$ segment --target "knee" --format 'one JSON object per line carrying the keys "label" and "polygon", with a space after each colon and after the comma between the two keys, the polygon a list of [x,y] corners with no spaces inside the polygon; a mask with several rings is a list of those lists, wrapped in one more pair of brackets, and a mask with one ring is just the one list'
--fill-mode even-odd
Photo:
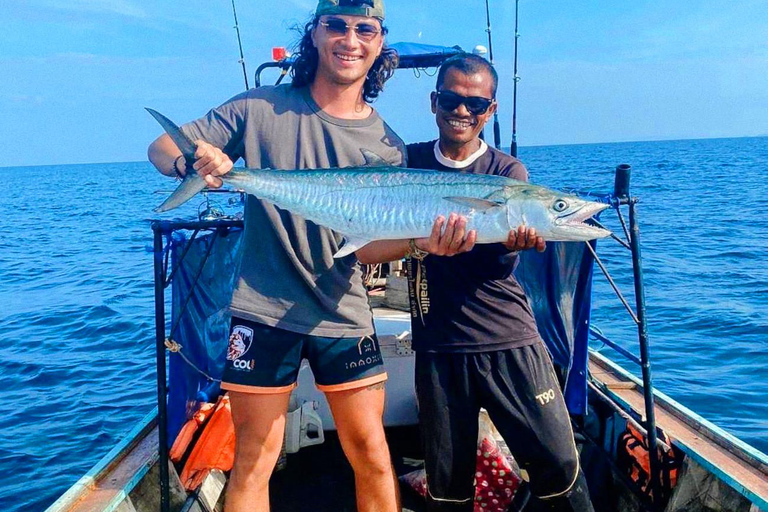
{"label": "knee", "polygon": [[391,473],[391,463],[389,449],[383,431],[380,432],[357,432],[352,435],[347,437],[343,442],[345,452],[353,468],[356,473],[360,472],[374,474]]}
{"label": "knee", "polygon": [[232,476],[235,483],[251,486],[262,487],[267,485],[282,448],[282,435],[265,436],[246,428],[236,434],[234,462]]}
{"label": "knee", "polygon": [[575,484],[579,471],[579,462],[577,453],[573,451],[567,454],[558,454],[550,460],[545,462],[540,470],[535,472],[531,472],[531,490],[534,495],[540,497],[565,495]]}

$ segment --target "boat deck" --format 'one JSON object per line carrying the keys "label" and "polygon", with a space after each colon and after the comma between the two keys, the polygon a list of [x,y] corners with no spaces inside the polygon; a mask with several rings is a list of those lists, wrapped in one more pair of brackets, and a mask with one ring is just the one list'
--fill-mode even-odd
{"label": "boat deck", "polygon": [[[303,448],[297,454],[289,454],[287,466],[274,474],[270,482],[271,507],[273,512],[355,512],[354,474],[342,451],[337,435],[327,430],[325,442],[320,445]],[[418,431],[417,427],[391,427],[386,429],[386,433],[396,472],[399,477],[421,467],[423,455],[421,451]],[[403,512],[421,512],[425,510],[425,501],[408,486],[400,483]]]}

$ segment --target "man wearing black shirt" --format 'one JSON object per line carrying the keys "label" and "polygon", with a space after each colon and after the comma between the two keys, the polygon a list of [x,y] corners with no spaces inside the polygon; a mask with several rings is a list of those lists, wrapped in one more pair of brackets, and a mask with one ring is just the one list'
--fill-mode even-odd
{"label": "man wearing black shirt", "polygon": [[[429,512],[472,512],[474,505],[474,475],[479,409],[484,406],[529,480],[532,499],[525,510],[593,511],[579,463],[569,417],[549,355],[538,333],[534,318],[523,291],[513,274],[519,249],[545,249],[545,243],[532,228],[521,227],[510,232],[507,243],[475,245],[475,232],[465,233],[466,220],[453,214],[447,219],[438,218],[431,237],[417,240],[373,242],[356,253],[363,263],[390,261],[406,256],[412,317],[413,346],[416,351],[416,384],[425,449]],[[436,91],[430,97],[440,135],[437,141],[408,145],[408,167],[446,171],[496,174],[527,182],[526,166],[513,157],[489,147],[479,135],[496,108],[497,72],[481,57],[467,54],[448,59],[438,72]]]}

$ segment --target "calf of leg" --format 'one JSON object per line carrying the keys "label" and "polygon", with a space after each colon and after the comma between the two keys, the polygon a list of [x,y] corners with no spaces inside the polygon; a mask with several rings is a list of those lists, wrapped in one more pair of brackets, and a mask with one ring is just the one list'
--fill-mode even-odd
{"label": "calf of leg", "polygon": [[473,482],[477,456],[478,418],[479,406],[474,398],[469,376],[466,371],[465,354],[442,354],[416,353],[416,385],[419,404],[419,417],[425,449],[425,465],[427,481],[427,512],[473,512],[475,488]]}
{"label": "calf of leg", "polygon": [[576,481],[569,491],[562,495],[548,498],[542,498],[532,497],[524,512],[595,512],[589,496],[586,479],[580,469]]}
{"label": "calf of leg", "polygon": [[334,419],[342,447],[355,473],[356,499],[358,512],[400,512],[398,487],[383,428],[383,414],[385,393],[383,383],[357,389],[328,392],[326,394]]}
{"label": "calf of leg", "polygon": [[286,415],[290,393],[274,394],[255,394],[230,391],[230,397],[236,440],[234,465],[228,483],[225,504],[225,512],[269,512],[269,480],[282,447]]}

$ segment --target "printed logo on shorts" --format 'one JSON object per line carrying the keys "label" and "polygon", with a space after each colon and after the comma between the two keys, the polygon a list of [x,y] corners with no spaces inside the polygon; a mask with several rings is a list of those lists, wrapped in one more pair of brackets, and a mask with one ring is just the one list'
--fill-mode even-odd
{"label": "printed logo on shorts", "polygon": [[541,405],[545,405],[549,403],[556,398],[556,395],[554,389],[550,389],[546,391],[535,396]]}
{"label": "printed logo on shorts", "polygon": [[229,340],[227,352],[227,360],[234,361],[239,359],[248,352],[253,341],[254,335],[253,330],[245,326],[237,325],[233,327]]}
{"label": "printed logo on shorts", "polygon": [[238,359],[232,362],[233,368],[240,370],[249,372],[253,370],[255,366],[255,360],[251,359],[251,360]]}
{"label": "printed logo on shorts", "polygon": [[359,355],[359,359],[355,361],[348,361],[345,365],[346,369],[352,369],[379,363],[382,359],[377,347],[375,339],[370,336],[365,336],[360,338],[357,344]]}
{"label": "printed logo on shorts", "polygon": [[360,355],[363,355],[367,353],[376,353],[376,341],[370,336],[364,336],[359,340],[358,344],[358,350]]}

